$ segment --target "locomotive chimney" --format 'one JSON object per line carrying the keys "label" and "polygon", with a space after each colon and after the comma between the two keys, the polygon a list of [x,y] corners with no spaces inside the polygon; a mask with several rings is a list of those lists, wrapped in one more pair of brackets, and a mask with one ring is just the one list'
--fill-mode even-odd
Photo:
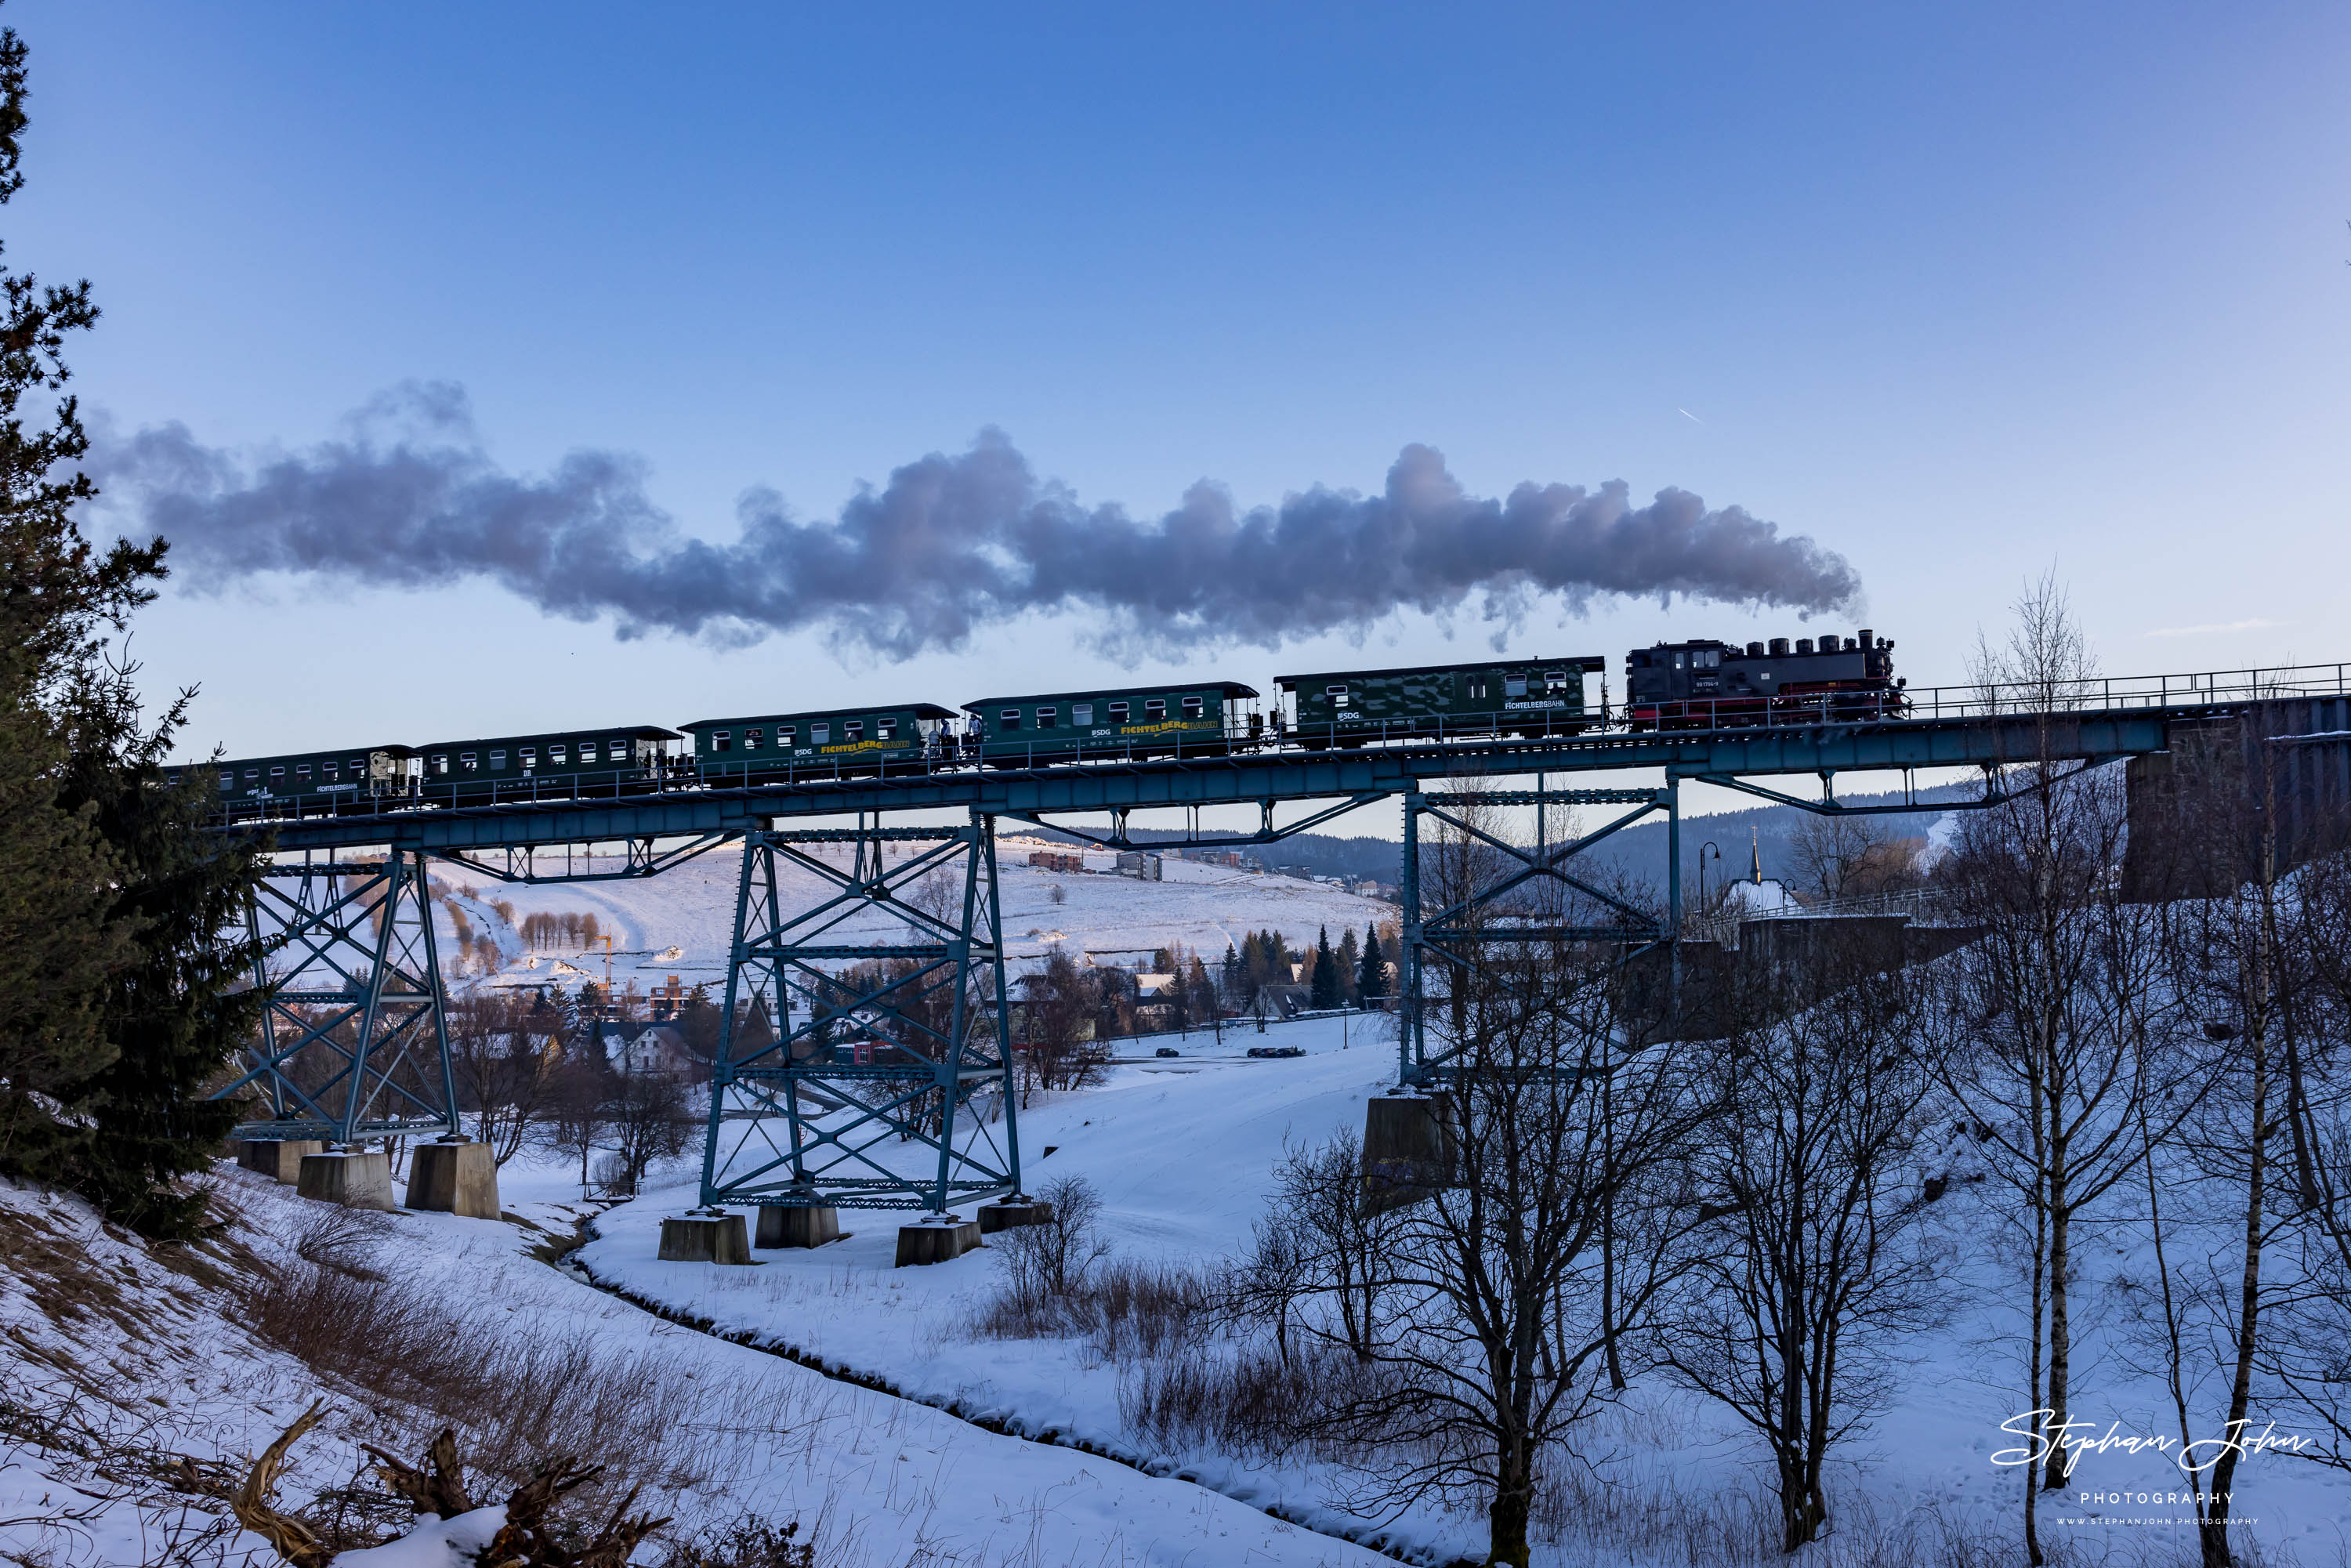
{"label": "locomotive chimney", "polygon": [[1765,643],[1759,641],[1750,641],[1746,645],[1746,655],[1750,658],[1760,658],[1765,655]]}

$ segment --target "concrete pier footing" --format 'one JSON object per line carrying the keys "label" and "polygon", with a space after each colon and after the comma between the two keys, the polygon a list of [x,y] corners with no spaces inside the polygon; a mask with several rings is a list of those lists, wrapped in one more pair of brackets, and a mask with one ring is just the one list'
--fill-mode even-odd
{"label": "concrete pier footing", "polygon": [[1050,1223],[1052,1217],[1051,1205],[1016,1195],[998,1202],[980,1206],[977,1211],[977,1228],[982,1236],[1018,1227]]}
{"label": "concrete pier footing", "polygon": [[289,1185],[298,1182],[301,1160],[306,1155],[323,1152],[325,1145],[321,1140],[242,1140],[238,1145],[237,1159],[240,1166]]}
{"label": "concrete pier footing", "polygon": [[1368,1101],[1363,1146],[1364,1201],[1375,1213],[1416,1201],[1453,1182],[1458,1153],[1449,1095],[1403,1093],[1376,1096]]}
{"label": "concrete pier footing", "polygon": [[895,1263],[897,1267],[926,1265],[948,1261],[981,1246],[979,1222],[950,1214],[928,1216],[899,1229]]}
{"label": "concrete pier footing", "polygon": [[406,1202],[408,1208],[451,1213],[464,1217],[497,1220],[501,1214],[496,1162],[488,1144],[452,1139],[419,1144],[413,1152]]}
{"label": "concrete pier footing", "polygon": [[759,1249],[816,1248],[841,1239],[838,1208],[828,1205],[764,1205],[759,1208],[755,1244]]}
{"label": "concrete pier footing", "polygon": [[694,1213],[663,1218],[658,1257],[663,1261],[696,1261],[725,1265],[748,1265],[751,1261],[744,1216],[727,1213]]}
{"label": "concrete pier footing", "polygon": [[357,1207],[392,1211],[394,1207],[389,1155],[383,1148],[333,1150],[304,1155],[300,1160],[297,1191],[300,1197]]}

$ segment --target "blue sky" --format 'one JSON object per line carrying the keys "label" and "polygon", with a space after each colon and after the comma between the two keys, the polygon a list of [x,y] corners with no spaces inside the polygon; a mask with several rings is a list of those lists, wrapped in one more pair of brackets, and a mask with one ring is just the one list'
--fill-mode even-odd
{"label": "blue sky", "polygon": [[[534,474],[582,446],[637,455],[680,528],[722,540],[754,485],[818,516],[897,465],[996,426],[1080,496],[1156,515],[1202,476],[1265,504],[1314,483],[1374,490],[1406,442],[1432,444],[1478,494],[1531,480],[1694,489],[1844,554],[1914,685],[1956,677],[1976,629],[2053,562],[2112,673],[2339,658],[2351,420],[2351,14],[2337,6],[1698,7],[874,8],[212,5],[15,0],[1,13],[34,49],[29,183],[4,218],[12,264],[93,280],[107,318],[75,356],[82,397],[124,430],[177,419],[203,441],[240,451],[307,446],[384,389],[417,378],[461,382],[498,462]],[[730,651],[541,616],[488,585],[400,593],[275,577],[157,605],[135,641],[154,685],[202,685],[192,743],[252,749],[598,723],[1085,684],[1104,670],[1071,617],[987,629],[961,652],[845,668],[812,633]],[[1609,653],[1663,636],[1795,633],[1793,617],[1649,600],[1531,622],[1513,647]],[[1447,658],[1447,628],[1410,619],[1213,663],[1261,687],[1277,669]]]}

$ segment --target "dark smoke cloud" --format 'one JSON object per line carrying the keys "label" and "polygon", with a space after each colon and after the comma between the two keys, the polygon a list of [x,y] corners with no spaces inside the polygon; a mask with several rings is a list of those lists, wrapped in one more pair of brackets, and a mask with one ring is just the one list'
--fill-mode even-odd
{"label": "dark smoke cloud", "polygon": [[583,622],[609,616],[623,638],[660,630],[739,646],[776,632],[817,629],[843,654],[863,650],[893,659],[963,644],[975,630],[1031,612],[1085,611],[1102,618],[1097,642],[1127,656],[1229,642],[1268,646],[1334,630],[1358,631],[1399,610],[1451,617],[1470,605],[1502,635],[1547,598],[1577,614],[1599,595],[1686,597],[1813,613],[1851,604],[1861,585],[1843,558],[1735,507],[1713,509],[1677,488],[1635,507],[1625,486],[1520,485],[1501,500],[1468,496],[1428,446],[1405,446],[1375,496],[1315,487],[1272,506],[1240,509],[1222,487],[1200,482],[1164,517],[1138,520],[1115,505],[1083,506],[1060,484],[1040,480],[1001,433],[985,431],[967,453],[925,456],[856,494],[833,517],[799,520],[772,491],[751,491],[737,505],[739,537],[721,545],[685,537],[649,497],[643,464],[613,453],[575,452],[540,478],[507,474],[485,453],[461,388],[434,383],[398,388],[351,418],[342,435],[306,451],[241,463],[174,423],[99,442],[93,471],[123,521],[166,535],[183,574],[204,587],[261,572],[289,572],[413,589],[486,578],[546,612]]}

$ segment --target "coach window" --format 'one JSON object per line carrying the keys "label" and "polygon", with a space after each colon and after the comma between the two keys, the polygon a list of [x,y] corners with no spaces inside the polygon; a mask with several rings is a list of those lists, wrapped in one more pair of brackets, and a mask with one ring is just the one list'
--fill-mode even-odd
{"label": "coach window", "polygon": [[876,720],[876,737],[879,741],[889,742],[894,740],[896,725],[894,718],[883,717]]}
{"label": "coach window", "polygon": [[257,781],[260,777],[260,769],[256,767],[249,767],[245,771],[245,779],[249,781]]}
{"label": "coach window", "polygon": [[845,718],[841,721],[841,738],[846,741],[855,742],[865,738],[865,721],[861,718]]}
{"label": "coach window", "polygon": [[366,759],[360,758],[350,758],[349,766],[350,771],[356,777],[366,771]]}
{"label": "coach window", "polygon": [[1113,724],[1124,724],[1129,717],[1130,706],[1126,701],[1112,701],[1107,706],[1108,717]]}
{"label": "coach window", "polygon": [[220,788],[225,791],[233,790],[235,783],[235,778],[234,770],[223,770],[219,776]]}
{"label": "coach window", "polygon": [[811,725],[810,733],[811,744],[815,746],[822,746],[828,743],[831,737],[831,727],[827,724],[818,723]]}
{"label": "coach window", "polygon": [[517,758],[519,766],[526,770],[533,769],[537,760],[536,747],[527,746],[517,748]]}
{"label": "coach window", "polygon": [[1194,695],[1181,698],[1183,716],[1187,720],[1195,721],[1204,718],[1204,697]]}
{"label": "coach window", "polygon": [[319,771],[322,778],[329,779],[333,779],[339,777],[339,763],[333,759],[329,759],[319,764]]}
{"label": "coach window", "polygon": [[548,758],[550,766],[559,767],[568,766],[569,760],[568,751],[565,743],[549,743],[548,749]]}
{"label": "coach window", "polygon": [[796,737],[796,727],[792,726],[778,726],[776,730],[776,745],[778,749],[791,747]]}
{"label": "coach window", "polygon": [[1020,710],[1017,708],[1006,708],[999,711],[1000,729],[1006,732],[1019,731],[1022,726]]}
{"label": "coach window", "polygon": [[745,731],[744,745],[746,750],[754,750],[762,748],[765,737],[764,729],[760,727],[749,727]]}
{"label": "coach window", "polygon": [[1041,729],[1054,727],[1057,722],[1057,708],[1053,706],[1042,706],[1038,709],[1036,715],[1037,727]]}
{"label": "coach window", "polygon": [[268,771],[273,784],[283,779],[285,773],[285,768],[281,766],[273,766]]}
{"label": "coach window", "polygon": [[434,775],[444,776],[449,772],[449,759],[446,754],[435,754],[430,759],[430,769]]}
{"label": "coach window", "polygon": [[1146,721],[1160,722],[1165,720],[1166,714],[1166,701],[1163,698],[1145,699],[1144,706]]}
{"label": "coach window", "polygon": [[715,730],[710,733],[710,748],[715,752],[726,752],[732,748],[732,732],[727,730]]}
{"label": "coach window", "polygon": [[297,764],[296,773],[297,779],[307,783],[310,777],[311,768],[308,763]]}
{"label": "coach window", "polygon": [[488,753],[490,768],[494,770],[503,770],[507,766],[507,752],[501,748],[492,750]]}
{"label": "coach window", "polygon": [[1528,685],[1526,674],[1520,672],[1510,672],[1505,674],[1504,685],[1505,697],[1522,697],[1526,695]]}
{"label": "coach window", "polygon": [[1071,723],[1073,727],[1090,727],[1093,722],[1093,710],[1092,703],[1078,703],[1071,706]]}
{"label": "coach window", "polygon": [[469,751],[459,754],[459,761],[462,770],[468,772],[475,771],[477,768],[477,758],[475,753]]}

